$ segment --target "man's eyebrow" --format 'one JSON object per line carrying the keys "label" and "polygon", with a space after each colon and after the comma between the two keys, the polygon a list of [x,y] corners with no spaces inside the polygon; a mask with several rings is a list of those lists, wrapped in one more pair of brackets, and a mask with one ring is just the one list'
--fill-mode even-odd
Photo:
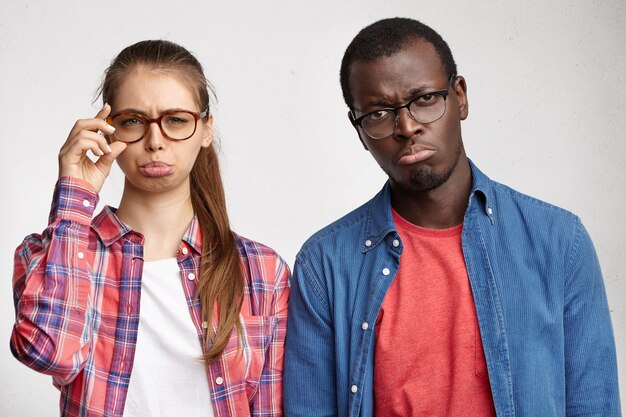
{"label": "man's eyebrow", "polygon": [[394,107],[394,105],[390,103],[383,100],[377,100],[375,101],[371,101],[366,103],[366,106],[369,107],[380,107],[387,108]]}
{"label": "man's eyebrow", "polygon": [[428,87],[429,86],[422,86],[412,89],[404,96],[405,102],[407,102],[419,96],[427,93],[431,91],[436,91],[436,89]]}
{"label": "man's eyebrow", "polygon": [[410,90],[404,95],[403,99],[403,103],[394,103],[388,102],[383,99],[372,100],[372,101],[366,103],[366,107],[392,108],[402,104],[406,103],[419,96],[425,94],[432,91],[436,91],[436,89],[429,86],[424,85],[424,86],[417,87]]}

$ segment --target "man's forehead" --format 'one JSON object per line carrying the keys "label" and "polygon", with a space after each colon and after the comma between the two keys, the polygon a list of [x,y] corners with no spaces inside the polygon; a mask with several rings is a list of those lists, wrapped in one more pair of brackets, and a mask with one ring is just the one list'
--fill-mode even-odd
{"label": "man's forehead", "polygon": [[383,62],[390,61],[397,62],[405,60],[429,62],[433,66],[439,67],[444,72],[444,66],[440,56],[433,44],[422,38],[415,38],[405,41],[402,47],[392,53],[385,54],[371,59],[355,58],[351,65],[351,70],[358,65],[364,65],[379,64]]}
{"label": "man's forehead", "polygon": [[363,93],[384,96],[388,94],[399,95],[409,95],[422,88],[439,87],[440,81],[448,78],[440,58],[432,44],[421,40],[415,40],[395,53],[388,56],[384,56],[371,60],[355,60],[351,66],[349,82],[351,90],[355,99]]}

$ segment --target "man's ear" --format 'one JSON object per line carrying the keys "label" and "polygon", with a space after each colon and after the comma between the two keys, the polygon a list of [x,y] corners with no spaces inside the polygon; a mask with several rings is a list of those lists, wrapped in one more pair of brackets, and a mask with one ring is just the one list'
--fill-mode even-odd
{"label": "man's ear", "polygon": [[212,142],[213,138],[213,115],[210,113],[205,123],[203,131],[202,142],[202,147],[205,147],[203,148],[209,147]]}
{"label": "man's ear", "polygon": [[370,151],[369,150],[367,146],[363,140],[360,133],[358,126],[354,124],[354,121],[355,119],[352,113],[352,111],[349,111],[348,114],[347,114],[351,124],[355,129],[357,133],[357,135],[361,143],[366,151]]}
{"label": "man's ear", "polygon": [[467,92],[467,87],[465,79],[461,76],[457,76],[453,83],[453,88],[457,96],[458,101],[459,105],[459,114],[460,120],[464,120],[468,117],[469,111],[469,106]]}

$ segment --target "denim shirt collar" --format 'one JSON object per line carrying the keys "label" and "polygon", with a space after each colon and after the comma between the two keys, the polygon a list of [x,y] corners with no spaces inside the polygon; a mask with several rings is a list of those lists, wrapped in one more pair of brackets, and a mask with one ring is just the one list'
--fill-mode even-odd
{"label": "denim shirt collar", "polygon": [[[391,190],[389,181],[387,181],[379,193],[368,203],[366,224],[365,229],[365,237],[363,240],[362,252],[364,253],[372,249],[382,242],[388,234],[398,235],[391,209]],[[490,202],[494,201],[491,180],[476,167],[471,160],[467,159],[470,165],[472,176],[472,186],[468,203],[468,209],[473,201],[477,200],[480,205],[482,213],[490,218],[492,224],[494,223],[493,210]]]}

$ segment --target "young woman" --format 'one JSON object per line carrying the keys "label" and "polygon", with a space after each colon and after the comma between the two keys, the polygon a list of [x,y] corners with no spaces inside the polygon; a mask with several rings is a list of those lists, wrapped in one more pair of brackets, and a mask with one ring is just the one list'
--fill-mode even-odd
{"label": "young woman", "polygon": [[[29,367],[51,376],[61,392],[62,416],[216,416],[281,415],[282,366],[287,310],[289,270],[284,261],[270,248],[236,235],[230,230],[217,156],[213,142],[213,118],[209,108],[212,92],[197,59],[181,46],[165,41],[142,41],[123,50],[106,71],[101,91],[105,105],[94,118],[77,121],[59,154],[59,177],[54,194],[48,226],[42,234],[29,235],[16,251],[13,283],[16,319],[11,339],[13,356]],[[106,207],[92,219],[99,193],[115,159],[126,176],[119,208]],[[86,154],[89,150],[98,158],[94,163]]]}

